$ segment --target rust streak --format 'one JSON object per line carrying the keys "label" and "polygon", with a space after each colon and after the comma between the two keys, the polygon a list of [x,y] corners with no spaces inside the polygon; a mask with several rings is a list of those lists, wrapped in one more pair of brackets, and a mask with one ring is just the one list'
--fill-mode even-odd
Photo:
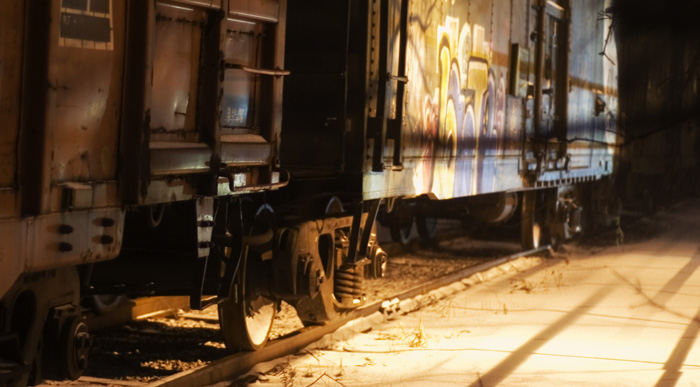
{"label": "rust streak", "polygon": [[509,54],[497,51],[493,51],[492,54],[492,65],[508,68],[510,64],[510,58]]}

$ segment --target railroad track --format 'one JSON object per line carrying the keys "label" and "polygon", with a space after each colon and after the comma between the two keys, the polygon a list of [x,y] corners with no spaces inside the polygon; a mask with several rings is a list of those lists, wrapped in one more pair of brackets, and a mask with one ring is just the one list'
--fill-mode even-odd
{"label": "railroad track", "polygon": [[[270,341],[265,348],[257,352],[242,352],[212,360],[206,365],[184,371],[150,382],[135,380],[112,379],[112,374],[105,378],[100,375],[85,376],[74,382],[64,382],[73,386],[122,386],[129,387],[152,386],[196,386],[216,384],[221,381],[232,380],[247,372],[257,364],[294,354],[314,343],[322,347],[327,340],[320,340],[325,336],[338,331],[337,336],[345,336],[368,329],[374,324],[384,321],[383,313],[397,312],[395,308],[400,308],[399,313],[411,312],[416,305],[425,306],[439,298],[433,297],[418,297],[440,288],[445,287],[523,256],[536,254],[551,248],[549,245],[535,250],[520,252],[504,256],[451,273],[405,291],[385,292],[377,298],[381,300],[352,311],[340,319],[323,326],[307,327]],[[177,314],[180,319],[205,321],[211,324],[219,324],[215,315],[188,313],[188,297],[154,297],[135,300],[116,312],[117,317],[102,316],[103,327],[114,327],[131,320],[140,320],[170,314]],[[408,253],[404,247],[388,244],[387,248],[397,255]],[[638,216],[633,216],[625,221],[625,228],[631,228],[640,221]],[[386,300],[400,300],[403,302],[390,304],[387,309]],[[405,258],[398,258],[396,264],[406,265]],[[91,329],[100,322],[99,318],[90,323]],[[455,290],[434,292],[442,296]],[[354,322],[351,328],[339,329],[350,322]],[[413,263],[417,266],[430,266],[430,263]],[[62,382],[51,382],[51,386],[62,385]],[[408,251],[415,251],[415,246]]]}
{"label": "railroad track", "polygon": [[[311,344],[334,332],[350,322],[369,317],[376,313],[386,312],[387,306],[391,309],[399,305],[401,301],[411,299],[417,296],[425,294],[521,257],[540,253],[548,250],[552,247],[548,245],[537,249],[521,252],[496,259],[455,272],[400,293],[389,299],[395,302],[379,301],[354,310],[350,312],[342,318],[321,326],[308,327],[295,334],[269,342],[264,349],[254,352],[242,352],[231,355],[210,363],[205,366],[185,371],[169,376],[146,385],[150,387],[190,387],[214,384],[226,380],[231,380],[251,369],[256,364],[296,353]],[[400,312],[408,312],[402,307]]]}
{"label": "railroad track", "polygon": [[[210,320],[205,316],[187,313],[190,305],[188,296],[158,296],[154,297],[146,297],[130,300],[120,305],[110,312],[103,314],[99,314],[88,311],[85,315],[87,320],[87,324],[91,331],[99,331],[116,327],[131,321],[178,314],[183,318]],[[391,256],[401,254],[416,250],[421,242],[417,239],[413,239],[407,246],[397,242],[382,242],[382,249]],[[444,229],[436,238],[435,242],[457,238],[464,233],[460,230]],[[181,314],[183,310],[186,314]]]}
{"label": "railroad track", "polygon": [[[73,386],[197,386],[214,384],[220,381],[232,380],[248,371],[257,364],[296,353],[313,343],[323,346],[324,340],[318,340],[336,331],[335,337],[348,335],[365,330],[385,320],[385,315],[393,313],[406,313],[426,305],[455,291],[454,286],[435,291],[520,257],[539,253],[550,248],[546,246],[539,249],[502,256],[505,252],[488,260],[431,280],[412,282],[420,285],[403,290],[391,291],[391,287],[369,299],[381,300],[349,312],[342,318],[323,326],[288,329],[280,329],[281,337],[270,341],[266,347],[256,352],[242,352],[226,356],[224,348],[217,350],[219,355],[212,356],[211,352],[199,355],[205,365],[155,380],[156,374],[145,378],[138,376],[139,380],[121,380],[112,378],[136,374],[121,373],[118,368],[89,374],[69,384]],[[127,328],[126,338],[133,341],[132,334],[143,334],[136,339],[143,354],[147,354],[154,349],[143,341],[179,340],[182,333],[170,331],[160,332],[156,325],[161,324],[159,319],[146,321],[143,317],[155,316],[165,310],[185,309],[177,314],[179,320],[202,321],[209,327],[219,323],[215,315],[188,313],[186,307],[182,308],[184,300],[169,297],[161,299],[157,298],[136,301],[128,308],[130,312],[124,316],[141,317],[142,322]],[[406,267],[432,268],[432,263],[410,258],[397,258],[397,264]],[[108,342],[101,347],[108,352],[115,351],[127,356],[134,351],[140,356],[136,348],[131,349]],[[138,367],[141,361],[147,362],[158,357],[150,357],[138,361],[130,367]],[[106,362],[116,368],[115,358],[111,356]],[[181,360],[192,361],[192,356],[185,355]],[[383,289],[391,279],[383,279]],[[52,386],[64,384],[60,382],[51,382]],[[166,353],[164,359],[175,355]],[[106,326],[116,327],[116,322]],[[193,344],[191,339],[188,344],[190,349]],[[338,330],[348,323],[348,327]],[[113,335],[108,330],[105,335]],[[125,332],[120,327],[117,331]]]}
{"label": "railroad track", "polygon": [[180,310],[189,310],[189,297],[185,296],[161,296],[157,297],[146,297],[128,301],[118,306],[113,310],[104,314],[87,313],[86,316],[87,324],[91,331],[97,331],[116,327],[130,321],[167,315],[176,313]]}

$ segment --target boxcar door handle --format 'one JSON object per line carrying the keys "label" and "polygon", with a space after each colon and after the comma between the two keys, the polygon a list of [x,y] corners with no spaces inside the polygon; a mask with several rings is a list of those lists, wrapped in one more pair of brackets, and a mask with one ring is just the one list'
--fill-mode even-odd
{"label": "boxcar door handle", "polygon": [[233,63],[225,60],[225,69],[235,69],[244,71],[250,73],[262,75],[266,75],[278,77],[281,76],[286,76],[290,74],[290,70],[278,69],[269,69],[255,68],[239,64]]}

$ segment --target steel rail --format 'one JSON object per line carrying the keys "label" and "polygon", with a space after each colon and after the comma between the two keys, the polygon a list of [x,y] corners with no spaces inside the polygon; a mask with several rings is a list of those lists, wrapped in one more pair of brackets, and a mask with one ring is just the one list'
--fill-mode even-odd
{"label": "steel rail", "polygon": [[133,320],[160,317],[165,315],[174,314],[180,309],[189,310],[189,297],[183,296],[157,296],[131,300],[123,303],[111,311],[103,314],[97,314],[91,311],[85,314],[87,324],[91,332],[114,328]]}
{"label": "steel rail", "polygon": [[[305,328],[299,332],[288,337],[269,342],[263,349],[253,352],[240,352],[212,362],[205,366],[185,371],[169,376],[147,385],[147,387],[191,387],[215,384],[226,380],[230,380],[248,371],[259,363],[273,360],[285,356],[294,354],[311,344],[321,339],[324,335],[332,333],[347,323],[370,315],[381,310],[382,304],[386,299],[353,310],[339,319],[332,321],[325,325]],[[516,259],[535,254],[551,249],[550,244],[539,248],[517,253],[480,264],[452,273],[395,295],[389,299],[405,300],[427,293]]]}

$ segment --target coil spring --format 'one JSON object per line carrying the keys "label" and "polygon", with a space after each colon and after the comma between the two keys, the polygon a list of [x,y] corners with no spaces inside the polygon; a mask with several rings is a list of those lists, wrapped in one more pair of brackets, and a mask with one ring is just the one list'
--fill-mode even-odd
{"label": "coil spring", "polygon": [[357,268],[344,269],[340,268],[335,272],[334,281],[334,292],[338,300],[353,299],[361,299],[363,290],[363,280],[364,278],[362,270],[358,270]]}

